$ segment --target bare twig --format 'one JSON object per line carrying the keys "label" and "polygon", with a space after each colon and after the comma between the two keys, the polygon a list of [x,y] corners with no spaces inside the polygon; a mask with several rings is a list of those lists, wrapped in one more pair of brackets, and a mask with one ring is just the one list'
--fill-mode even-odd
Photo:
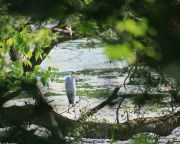
{"label": "bare twig", "polygon": [[132,71],[135,66],[134,64],[130,69],[127,76],[124,81],[124,87],[127,92],[126,84],[126,80],[130,77],[131,70]]}
{"label": "bare twig", "polygon": [[116,116],[117,124],[119,124],[119,113],[120,105],[121,107],[123,100],[124,102],[125,97],[123,97],[119,103],[119,104],[116,110]]}

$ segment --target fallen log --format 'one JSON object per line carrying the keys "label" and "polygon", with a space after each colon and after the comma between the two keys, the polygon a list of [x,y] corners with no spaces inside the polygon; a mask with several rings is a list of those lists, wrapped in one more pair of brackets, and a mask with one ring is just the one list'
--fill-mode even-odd
{"label": "fallen log", "polygon": [[[126,140],[130,138],[135,134],[142,132],[148,132],[155,133],[161,136],[165,136],[169,135],[172,131],[174,129],[179,126],[180,126],[180,115],[179,117],[180,112],[159,117],[153,117],[139,118],[132,120],[130,120],[124,123],[116,124],[102,123],[82,121],[78,121],[72,120],[57,113],[52,110],[52,113],[57,123],[57,125],[61,131],[63,136],[70,136],[77,137],[81,135],[81,137],[90,138],[107,138],[111,139],[111,138],[113,134],[114,139],[119,140]],[[46,113],[39,113],[34,106],[35,105],[27,105],[25,106],[13,106],[6,108],[2,108],[0,111],[0,121],[7,125],[5,126],[10,126],[14,125],[18,123],[26,122],[44,127],[48,129],[52,126],[51,125],[47,120],[46,117]]]}

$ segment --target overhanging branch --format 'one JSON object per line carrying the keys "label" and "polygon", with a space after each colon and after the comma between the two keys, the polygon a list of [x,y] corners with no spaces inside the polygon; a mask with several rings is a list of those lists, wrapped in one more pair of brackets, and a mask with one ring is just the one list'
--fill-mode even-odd
{"label": "overhanging branch", "polygon": [[12,92],[11,92],[8,94],[0,98],[0,106],[1,106],[6,102],[18,96],[21,92],[22,91],[21,88],[18,88],[18,89]]}
{"label": "overhanging branch", "polygon": [[[31,58],[30,61],[32,65],[33,66],[25,65],[23,66],[24,72],[33,71],[35,66],[38,65],[40,65],[50,52],[57,44],[70,40],[72,40],[82,37],[80,36],[73,35],[72,38],[70,35],[64,34],[65,35],[60,35],[62,36],[58,38],[54,40],[53,39],[49,47],[47,47],[43,49],[42,58],[40,58],[36,60],[35,53],[36,55],[36,51],[34,50]],[[57,28],[54,28],[53,31],[57,32]]]}

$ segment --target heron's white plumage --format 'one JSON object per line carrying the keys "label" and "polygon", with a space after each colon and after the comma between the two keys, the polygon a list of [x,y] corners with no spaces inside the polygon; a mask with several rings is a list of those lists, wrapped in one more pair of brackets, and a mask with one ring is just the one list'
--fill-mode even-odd
{"label": "heron's white plumage", "polygon": [[72,75],[68,75],[65,80],[65,88],[68,99],[70,104],[74,104],[74,102],[76,94],[76,86],[75,79]]}

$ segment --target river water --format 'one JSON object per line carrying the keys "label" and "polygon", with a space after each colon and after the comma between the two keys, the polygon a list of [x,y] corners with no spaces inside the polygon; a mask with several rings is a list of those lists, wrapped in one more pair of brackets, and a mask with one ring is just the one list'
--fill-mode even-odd
{"label": "river water", "polygon": [[112,64],[108,63],[108,59],[104,53],[102,48],[96,47],[98,48],[82,48],[86,43],[86,39],[81,40],[71,41],[66,43],[60,44],[52,50],[48,58],[41,64],[42,68],[46,69],[49,67],[54,67],[59,69],[61,75],[60,75],[59,79],[62,80],[62,83],[59,83],[58,88],[56,88],[56,85],[53,85],[53,92],[56,92],[61,94],[65,94],[64,87],[64,81],[65,77],[69,72],[76,71],[80,72],[80,74],[76,76],[76,81],[78,93],[78,95],[83,95],[88,92],[89,96],[94,94],[94,91],[102,89],[111,89],[120,84],[124,81],[124,76],[123,76],[117,71],[120,71],[123,67],[127,66],[127,62],[120,62],[114,63]]}

